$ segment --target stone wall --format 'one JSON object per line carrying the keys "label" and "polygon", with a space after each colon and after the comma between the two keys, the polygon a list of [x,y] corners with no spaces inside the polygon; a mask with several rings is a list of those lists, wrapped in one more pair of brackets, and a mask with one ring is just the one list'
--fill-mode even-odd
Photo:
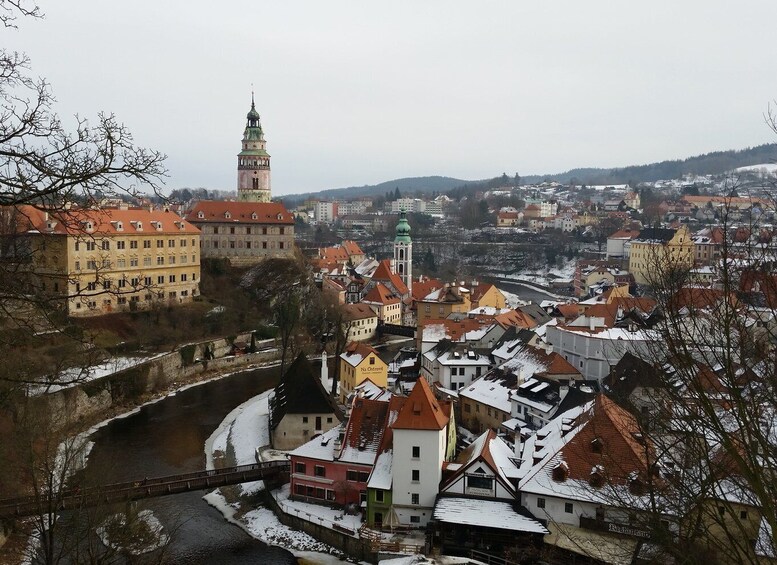
{"label": "stone wall", "polygon": [[[250,333],[239,336],[185,345],[169,353],[159,356],[137,365],[103,377],[55,392],[36,397],[35,401],[40,402],[53,416],[52,420],[62,425],[94,417],[117,405],[124,405],[139,402],[151,395],[197,379],[205,372],[217,373],[243,369],[250,365],[269,362],[278,359],[280,352],[274,348],[274,339],[256,342],[257,352],[234,356],[225,356],[232,349],[232,343],[241,341],[250,344],[251,338]],[[210,359],[211,353],[215,358]]]}
{"label": "stone wall", "polygon": [[371,547],[368,540],[352,536],[283,512],[268,491],[263,491],[265,494],[264,498],[266,502],[283,524],[293,529],[303,531],[318,540],[344,552],[349,558],[372,563],[379,563],[378,554],[371,552]]}

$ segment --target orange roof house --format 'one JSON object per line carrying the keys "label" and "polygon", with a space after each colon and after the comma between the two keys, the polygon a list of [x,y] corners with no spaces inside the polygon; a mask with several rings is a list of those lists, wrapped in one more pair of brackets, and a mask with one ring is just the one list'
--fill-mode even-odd
{"label": "orange roof house", "polygon": [[425,379],[419,378],[391,427],[395,429],[424,430],[442,430],[447,426],[450,419],[450,404],[438,402]]}

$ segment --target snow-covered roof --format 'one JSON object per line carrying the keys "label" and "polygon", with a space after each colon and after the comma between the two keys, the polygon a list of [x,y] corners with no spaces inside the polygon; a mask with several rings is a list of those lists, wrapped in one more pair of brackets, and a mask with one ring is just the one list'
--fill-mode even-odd
{"label": "snow-covered roof", "polygon": [[383,490],[390,490],[392,487],[392,474],[393,450],[386,450],[379,454],[376,460],[366,487]]}
{"label": "snow-covered roof", "polygon": [[490,376],[485,376],[472,382],[472,384],[464,389],[459,391],[460,396],[469,398],[481,404],[493,407],[509,414],[511,410],[510,394],[511,388],[503,383],[502,379],[495,378]]}
{"label": "snow-covered roof", "polygon": [[512,504],[505,502],[453,497],[443,497],[437,500],[434,511],[434,519],[443,522],[456,524],[469,525],[530,533],[547,534],[548,530],[538,521],[518,513],[514,509]]}
{"label": "snow-covered roof", "polygon": [[325,461],[333,461],[334,447],[335,440],[338,436],[341,430],[341,426],[336,426],[316,438],[289,452],[289,456],[296,456],[310,458]]}

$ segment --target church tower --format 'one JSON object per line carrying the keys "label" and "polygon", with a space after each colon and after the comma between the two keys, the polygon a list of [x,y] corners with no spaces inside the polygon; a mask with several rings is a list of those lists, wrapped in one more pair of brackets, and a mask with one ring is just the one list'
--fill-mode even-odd
{"label": "church tower", "polygon": [[247,116],[247,122],[242,141],[242,149],[238,156],[238,201],[270,202],[271,198],[270,175],[270,156],[266,151],[266,144],[261,126],[259,113],[255,109],[253,93],[251,108]]}
{"label": "church tower", "polygon": [[406,217],[406,211],[402,209],[399,216],[399,221],[396,227],[396,236],[394,242],[394,261],[395,271],[400,277],[410,292],[412,283],[412,241],[410,235],[411,229]]}

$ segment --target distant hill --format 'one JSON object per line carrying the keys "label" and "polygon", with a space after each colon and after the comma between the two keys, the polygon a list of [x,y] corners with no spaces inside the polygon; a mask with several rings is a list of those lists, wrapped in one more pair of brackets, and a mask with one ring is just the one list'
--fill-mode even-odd
{"label": "distant hill", "polygon": [[522,182],[528,184],[551,180],[564,183],[574,180],[588,184],[619,184],[649,182],[680,178],[687,174],[696,175],[718,175],[742,167],[777,161],[777,144],[766,144],[739,150],[717,151],[680,160],[670,160],[649,164],[607,169],[591,168],[580,168],[557,174],[541,175],[530,175],[522,177]]}
{"label": "distant hill", "polygon": [[311,197],[331,199],[350,199],[365,196],[378,196],[390,191],[394,192],[397,187],[403,195],[410,195],[419,191],[425,194],[430,194],[434,192],[446,192],[451,189],[465,185],[473,182],[449,177],[437,176],[429,176],[427,177],[413,177],[397,179],[374,185],[355,186],[343,188],[328,189],[318,192],[288,195],[283,196],[284,201],[291,200],[301,201]]}
{"label": "distant hill", "polygon": [[[521,184],[533,184],[548,180],[560,182],[564,184],[572,182],[590,185],[613,184],[634,184],[681,178],[686,175],[719,175],[743,167],[777,162],[777,144],[766,144],[739,150],[717,151],[680,160],[668,160],[649,164],[628,166],[620,168],[575,168],[562,173],[521,176]],[[349,199],[365,196],[381,196],[398,188],[402,195],[413,195],[418,192],[430,195],[434,192],[449,193],[456,198],[478,191],[502,185],[503,176],[482,180],[469,181],[443,176],[428,176],[397,179],[377,184],[324,190],[319,192],[283,196],[283,200],[290,203],[303,201],[308,198]]]}

